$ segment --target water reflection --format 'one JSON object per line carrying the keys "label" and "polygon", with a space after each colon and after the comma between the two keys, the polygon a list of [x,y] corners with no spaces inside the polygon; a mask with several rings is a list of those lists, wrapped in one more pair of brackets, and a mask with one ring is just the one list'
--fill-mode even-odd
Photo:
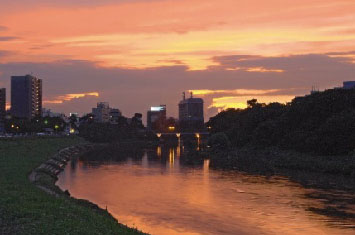
{"label": "water reflection", "polygon": [[307,189],[282,177],[269,177],[253,176],[236,172],[219,171],[210,169],[208,160],[204,160],[200,165],[190,164],[183,152],[183,146],[173,147],[161,147],[148,151],[128,150],[123,153],[102,152],[102,161],[95,161],[89,156],[76,162],[72,162],[59,177],[58,184],[62,189],[68,189],[73,196],[87,199],[110,211],[120,222],[152,234],[318,234],[354,234],[355,230],[351,228],[353,221],[329,217],[312,212],[308,208],[319,208],[323,207],[323,201],[315,196],[312,198],[308,195],[319,195],[323,191],[314,189]]}

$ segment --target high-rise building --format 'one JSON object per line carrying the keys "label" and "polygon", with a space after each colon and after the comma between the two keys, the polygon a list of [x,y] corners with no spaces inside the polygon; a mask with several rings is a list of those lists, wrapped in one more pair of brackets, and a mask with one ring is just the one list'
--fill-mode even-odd
{"label": "high-rise building", "polygon": [[343,89],[354,89],[355,87],[355,81],[344,81],[343,84]]}
{"label": "high-rise building", "polygon": [[98,104],[97,102],[97,107],[92,109],[92,113],[94,116],[94,120],[97,122],[110,122],[111,117],[110,115],[111,109],[108,102],[99,102]]}
{"label": "high-rise building", "polygon": [[164,130],[165,126],[166,118],[166,105],[162,105],[158,106],[153,106],[147,113],[147,127],[149,130],[160,131]]}
{"label": "high-rise building", "polygon": [[6,89],[4,88],[0,88],[0,122],[3,121],[6,115]]}
{"label": "high-rise building", "polygon": [[119,109],[113,108],[111,109],[110,110],[110,114],[109,112],[110,118],[110,122],[113,124],[118,124],[119,120],[122,115],[121,111]]}
{"label": "high-rise building", "polygon": [[181,100],[178,106],[179,106],[179,118],[180,128],[184,130],[188,129],[191,130],[198,129],[202,129],[204,126],[204,113],[203,106],[204,102],[203,99],[199,98],[194,98],[192,92],[190,98],[185,98],[185,93],[183,93],[183,100]]}
{"label": "high-rise building", "polygon": [[11,114],[16,117],[29,119],[33,118],[37,116],[41,116],[42,110],[42,80],[35,77],[31,75],[27,75],[23,76],[11,76]]}

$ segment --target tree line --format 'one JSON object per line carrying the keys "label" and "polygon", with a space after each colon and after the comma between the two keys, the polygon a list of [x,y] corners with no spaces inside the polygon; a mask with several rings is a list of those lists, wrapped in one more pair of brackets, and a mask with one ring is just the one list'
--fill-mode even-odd
{"label": "tree line", "polygon": [[287,104],[273,103],[268,104],[258,103],[256,99],[249,100],[247,109],[229,109],[222,112],[211,118],[207,124],[211,129],[211,133],[216,136],[211,138],[212,142],[217,139],[234,148],[239,148],[247,146],[255,148],[263,148],[273,146],[283,149],[288,149],[315,154],[332,155],[342,155],[350,153],[355,150],[355,89],[332,89],[301,97],[297,97]]}

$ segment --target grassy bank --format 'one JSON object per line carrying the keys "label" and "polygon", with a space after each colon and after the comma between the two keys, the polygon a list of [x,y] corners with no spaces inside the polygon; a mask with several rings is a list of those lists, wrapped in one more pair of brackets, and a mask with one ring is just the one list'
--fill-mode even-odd
{"label": "grassy bank", "polygon": [[[0,234],[140,234],[136,230],[128,228],[120,224],[112,217],[107,213],[88,202],[71,198],[63,194],[57,197],[51,196],[30,183],[28,176],[33,169],[37,167],[60,149],[83,142],[81,139],[73,137],[68,137],[64,138],[45,138],[6,140],[0,140]],[[52,183],[55,181],[49,177],[47,183]]]}

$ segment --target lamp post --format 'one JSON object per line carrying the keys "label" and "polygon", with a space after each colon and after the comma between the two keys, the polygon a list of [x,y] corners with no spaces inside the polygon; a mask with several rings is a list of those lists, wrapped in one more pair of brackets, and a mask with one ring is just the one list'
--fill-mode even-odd
{"label": "lamp post", "polygon": [[195,135],[197,139],[197,146],[198,144],[197,149],[199,152],[200,148],[200,135],[201,134],[197,133]]}

